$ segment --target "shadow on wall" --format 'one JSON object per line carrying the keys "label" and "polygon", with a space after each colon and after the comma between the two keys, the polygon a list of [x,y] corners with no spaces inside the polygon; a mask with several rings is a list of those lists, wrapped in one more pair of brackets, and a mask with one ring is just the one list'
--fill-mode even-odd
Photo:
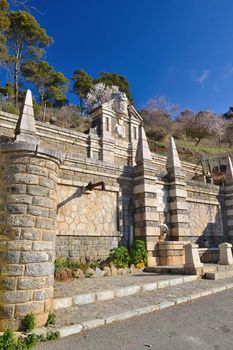
{"label": "shadow on wall", "polygon": [[197,239],[194,243],[198,244],[200,248],[217,248],[220,243],[227,241],[227,236],[228,238],[227,232],[226,215],[226,210],[223,201],[219,198],[218,198],[220,205],[218,208],[217,213],[216,213],[214,222],[209,222],[206,226],[202,233]]}

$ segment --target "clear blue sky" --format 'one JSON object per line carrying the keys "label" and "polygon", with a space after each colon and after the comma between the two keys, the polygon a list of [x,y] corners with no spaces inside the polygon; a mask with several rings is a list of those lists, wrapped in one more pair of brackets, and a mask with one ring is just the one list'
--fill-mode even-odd
{"label": "clear blue sky", "polygon": [[[167,95],[172,102],[180,104],[182,108],[190,108],[196,111],[209,109],[218,112],[223,112],[233,105],[233,0],[84,0],[30,0],[30,4],[35,5],[43,14],[32,11],[41,24],[54,39],[55,43],[47,51],[47,60],[58,70],[62,71],[67,77],[71,77],[75,69],[82,68],[95,78],[102,71],[112,72],[124,75],[129,80],[136,107],[140,109],[148,99],[156,95]],[[69,102],[78,103],[78,99],[73,94],[69,94]]]}

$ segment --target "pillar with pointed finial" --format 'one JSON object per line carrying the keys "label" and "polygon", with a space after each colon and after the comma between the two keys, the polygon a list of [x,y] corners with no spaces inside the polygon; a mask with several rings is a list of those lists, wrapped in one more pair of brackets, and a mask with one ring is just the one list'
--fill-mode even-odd
{"label": "pillar with pointed finial", "polygon": [[27,90],[24,103],[22,112],[16,126],[15,133],[15,143],[22,143],[39,144],[38,139],[36,136],[36,125],[34,115],[33,102],[32,98],[32,94],[30,90]]}
{"label": "pillar with pointed finial", "polygon": [[227,160],[226,179],[225,193],[226,203],[227,220],[228,232],[228,241],[231,243],[233,243],[233,168],[232,161],[230,157],[229,156]]}
{"label": "pillar with pointed finial", "polygon": [[135,213],[134,217],[135,221],[135,239],[140,239],[145,241],[146,246],[148,253],[148,266],[154,266],[158,264],[158,258],[156,249],[156,245],[159,239],[160,232],[159,223],[159,213],[157,207],[157,197],[156,193],[157,189],[157,181],[155,165],[154,165],[143,126],[140,125],[138,145],[135,160],[137,165],[134,168],[134,176],[133,189]]}
{"label": "pillar with pointed finial", "polygon": [[173,137],[171,137],[169,141],[167,160],[166,166],[168,179],[169,183],[169,200],[170,220],[170,224],[171,228],[170,233],[172,240],[181,241],[186,240],[189,235],[190,237],[189,226],[188,211],[186,199],[187,198],[186,183],[185,175],[183,171],[176,147]]}

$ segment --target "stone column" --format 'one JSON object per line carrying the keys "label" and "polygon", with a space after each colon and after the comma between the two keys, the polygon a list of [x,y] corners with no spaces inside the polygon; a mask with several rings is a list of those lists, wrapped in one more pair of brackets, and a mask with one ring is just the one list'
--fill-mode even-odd
{"label": "stone column", "polygon": [[6,150],[0,148],[1,170],[0,191],[1,195],[0,228],[0,329],[3,330],[9,326],[15,329],[20,328],[20,320],[32,311],[36,315],[37,327],[46,324],[48,313],[52,306],[54,278],[55,238],[55,226],[57,211],[57,175],[59,162],[51,156],[32,152],[28,149],[27,145],[17,145],[18,150],[12,145]]}
{"label": "stone column", "polygon": [[157,210],[156,185],[155,167],[154,166],[147,141],[144,129],[141,126],[137,152],[136,157],[136,161],[137,165],[134,168],[133,196],[134,200],[135,213],[134,217],[135,221],[135,239],[140,239],[145,241],[146,246],[148,253],[148,266],[154,266],[158,264],[158,257],[156,251],[156,243],[158,242],[160,233],[159,220],[159,214]]}
{"label": "stone column", "polygon": [[187,204],[186,200],[187,196],[185,175],[182,169],[175,143],[173,138],[171,137],[168,150],[168,155],[167,159],[166,168],[168,173],[169,189],[169,198],[170,220],[170,224],[171,228],[170,233],[172,240],[179,241],[187,240],[187,238],[190,234],[188,212]]}
{"label": "stone column", "polygon": [[228,241],[232,243],[233,245],[233,169],[232,162],[230,157],[228,157],[227,169],[226,173],[226,177],[225,196],[225,200],[227,216],[228,238]]}
{"label": "stone column", "polygon": [[30,312],[35,313],[37,327],[46,323],[49,311],[52,307],[54,279],[55,239],[55,227],[57,212],[57,179],[60,155],[56,151],[45,149],[39,146],[39,140],[36,135],[36,128],[33,110],[31,92],[27,91],[22,115],[20,117],[16,128],[14,144],[0,145],[0,331],[7,328],[20,329],[22,319]]}

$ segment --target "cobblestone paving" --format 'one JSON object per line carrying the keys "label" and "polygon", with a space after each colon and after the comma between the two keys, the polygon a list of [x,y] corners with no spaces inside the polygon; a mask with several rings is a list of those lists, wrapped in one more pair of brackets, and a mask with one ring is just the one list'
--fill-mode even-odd
{"label": "cobblestone paving", "polygon": [[109,301],[99,302],[92,304],[60,310],[56,311],[57,319],[56,326],[59,327],[80,323],[96,319],[105,319],[110,316],[133,310],[133,309],[146,307],[164,302],[174,301],[180,298],[190,297],[190,295],[204,293],[211,289],[224,286],[229,283],[233,283],[233,278],[218,281],[208,280],[200,280],[193,282],[191,282],[180,285],[145,293],[127,297],[114,299]]}
{"label": "cobblestone paving", "polygon": [[150,273],[145,273],[141,272],[133,275],[123,275],[111,277],[90,278],[80,279],[75,279],[71,281],[65,282],[56,282],[55,285],[54,297],[56,298],[72,296],[75,294],[79,294],[90,293],[109,289],[113,289],[126,286],[135,285],[140,285],[146,283],[150,283],[158,281],[170,279],[174,279],[178,277],[184,277],[180,275],[169,275]]}

